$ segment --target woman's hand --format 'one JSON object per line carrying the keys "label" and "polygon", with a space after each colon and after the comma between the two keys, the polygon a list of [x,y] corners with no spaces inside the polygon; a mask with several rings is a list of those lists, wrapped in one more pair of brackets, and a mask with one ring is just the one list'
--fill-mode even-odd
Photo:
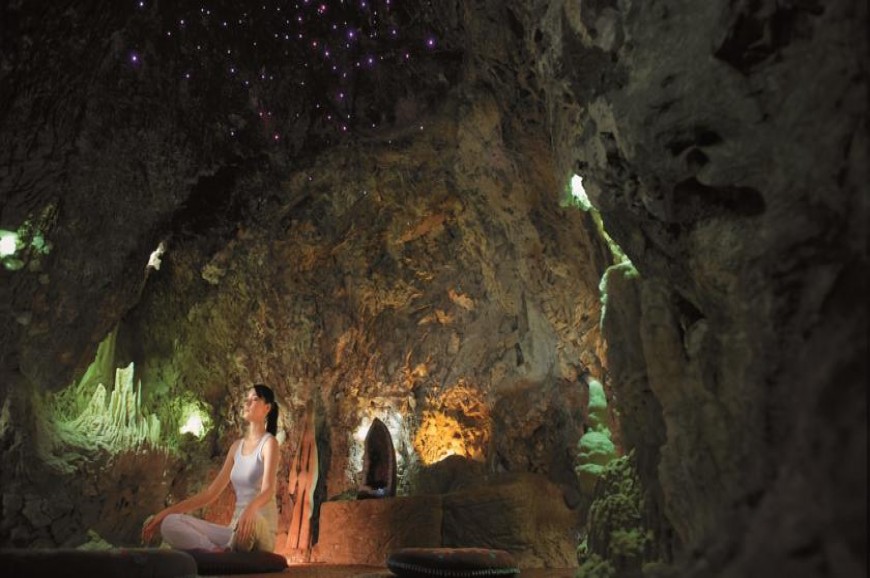
{"label": "woman's hand", "polygon": [[255,528],[257,512],[249,506],[244,511],[237,522],[236,527],[236,541],[240,543],[244,543],[248,541],[253,534]]}
{"label": "woman's hand", "polygon": [[249,505],[244,511],[237,522],[235,531],[236,533],[236,542],[244,544],[248,542],[253,536],[255,531],[258,513],[256,508],[253,508]]}
{"label": "woman's hand", "polygon": [[148,518],[143,525],[141,537],[143,544],[149,544],[153,538],[155,533],[159,528],[162,522],[169,513],[166,508],[159,513]]}

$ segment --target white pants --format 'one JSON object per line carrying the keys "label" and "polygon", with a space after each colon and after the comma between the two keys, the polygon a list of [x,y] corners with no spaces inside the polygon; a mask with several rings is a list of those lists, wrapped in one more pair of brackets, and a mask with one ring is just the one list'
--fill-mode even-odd
{"label": "white pants", "polygon": [[268,525],[262,516],[257,516],[257,521],[253,535],[245,544],[235,543],[233,527],[220,525],[184,514],[170,514],[162,521],[160,529],[163,540],[175,549],[204,549],[209,550],[230,548],[234,550],[242,550],[247,551],[254,550],[273,551],[275,543],[275,534],[269,531]]}

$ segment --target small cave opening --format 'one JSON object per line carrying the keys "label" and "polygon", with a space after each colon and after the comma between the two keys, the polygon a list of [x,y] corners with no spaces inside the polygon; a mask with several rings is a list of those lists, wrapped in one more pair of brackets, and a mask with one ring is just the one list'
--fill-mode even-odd
{"label": "small cave opening", "polygon": [[171,227],[178,235],[208,238],[214,236],[219,238],[228,235],[241,220],[244,203],[236,194],[236,184],[241,168],[236,164],[229,164],[218,168],[213,174],[200,176],[190,190],[182,206],[174,215]]}

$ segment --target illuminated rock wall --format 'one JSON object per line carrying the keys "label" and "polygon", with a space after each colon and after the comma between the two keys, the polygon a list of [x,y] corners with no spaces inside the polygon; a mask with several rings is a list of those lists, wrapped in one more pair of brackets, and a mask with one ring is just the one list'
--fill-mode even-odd
{"label": "illuminated rock wall", "polygon": [[[216,411],[225,447],[239,433],[236,401],[246,386],[261,381],[276,389],[281,404],[285,467],[299,434],[298,422],[308,399],[316,401],[323,472],[319,499],[354,491],[361,482],[362,442],[372,418],[380,418],[392,433],[398,459],[400,493],[414,492],[422,469],[452,454],[482,463],[481,476],[510,471],[534,471],[550,477],[575,496],[576,443],[583,430],[585,386],[578,376],[587,370],[601,375],[598,283],[607,261],[589,216],[572,207],[561,207],[568,183],[554,178],[551,158],[539,135],[529,134],[521,150],[507,150],[501,138],[500,113],[493,99],[456,97],[412,139],[374,139],[363,146],[336,153],[282,179],[267,182],[269,195],[256,216],[258,228],[241,227],[225,245],[177,241],[163,258],[164,266],[151,276],[140,306],[125,320],[118,339],[135,334],[143,382],[158,384],[166,374],[176,378],[165,387],[171,396],[195,387]],[[239,187],[264,186],[262,174],[240,176]],[[455,152],[444,153],[450,142],[460,143]]]}
{"label": "illuminated rock wall", "polygon": [[[156,416],[144,414],[141,402],[141,381],[134,390],[133,363],[128,366],[117,369],[114,383],[110,384],[111,393],[107,394],[107,387],[101,383],[97,384],[93,394],[82,412],[70,420],[66,420],[55,414],[50,414],[45,427],[53,428],[54,444],[61,447],[68,446],[88,451],[104,450],[111,453],[116,453],[127,450],[158,450],[161,444],[161,436],[160,423]],[[44,459],[52,459],[47,454]]]}

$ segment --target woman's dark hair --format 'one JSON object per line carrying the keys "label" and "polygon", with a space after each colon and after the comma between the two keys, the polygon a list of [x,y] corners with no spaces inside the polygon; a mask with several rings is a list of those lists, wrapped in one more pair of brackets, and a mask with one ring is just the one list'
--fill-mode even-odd
{"label": "woman's dark hair", "polygon": [[257,397],[263,400],[271,406],[266,421],[266,430],[273,436],[277,434],[277,424],[279,412],[279,408],[274,396],[272,389],[263,384],[257,384],[252,386],[255,391]]}

